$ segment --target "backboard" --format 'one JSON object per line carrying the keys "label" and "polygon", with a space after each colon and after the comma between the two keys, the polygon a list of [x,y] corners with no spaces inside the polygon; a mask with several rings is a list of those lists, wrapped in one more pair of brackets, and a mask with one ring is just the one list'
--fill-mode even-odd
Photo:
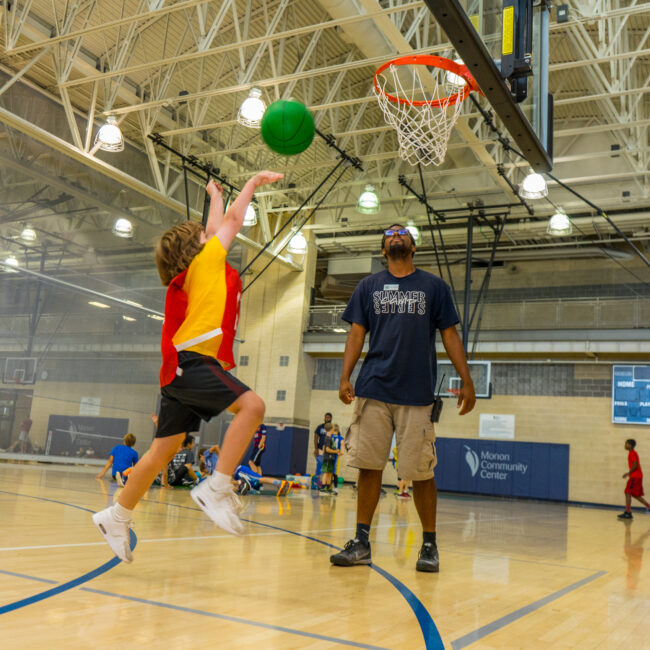
{"label": "backboard", "polygon": [[549,27],[550,6],[544,0],[425,0],[434,17],[455,49],[458,56],[468,67],[491,106],[510,135],[515,148],[523,154],[535,171],[550,171],[552,167],[552,99],[548,93]]}
{"label": "backboard", "polygon": [[[468,361],[470,374],[474,383],[476,398],[490,399],[492,395],[491,384],[491,362],[487,361]],[[440,387],[439,394],[443,397],[455,397],[455,391],[462,386],[462,382],[452,363],[448,361],[439,361],[437,365],[437,380]]]}

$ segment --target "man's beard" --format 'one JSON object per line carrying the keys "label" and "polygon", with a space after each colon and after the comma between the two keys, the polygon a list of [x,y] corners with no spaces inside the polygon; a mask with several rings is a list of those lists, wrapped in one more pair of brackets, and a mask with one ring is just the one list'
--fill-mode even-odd
{"label": "man's beard", "polygon": [[398,240],[390,242],[386,252],[387,252],[387,256],[394,260],[402,260],[408,258],[411,254],[411,247],[405,245],[403,241]]}

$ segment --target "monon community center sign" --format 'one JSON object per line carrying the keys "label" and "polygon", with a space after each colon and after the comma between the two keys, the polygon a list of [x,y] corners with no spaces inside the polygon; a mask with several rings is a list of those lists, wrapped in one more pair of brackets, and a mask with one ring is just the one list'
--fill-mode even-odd
{"label": "monon community center sign", "polygon": [[448,438],[437,438],[436,445],[438,462],[435,472],[437,486],[441,490],[493,495],[537,498],[564,501],[568,500],[569,456],[569,445],[559,444]]}

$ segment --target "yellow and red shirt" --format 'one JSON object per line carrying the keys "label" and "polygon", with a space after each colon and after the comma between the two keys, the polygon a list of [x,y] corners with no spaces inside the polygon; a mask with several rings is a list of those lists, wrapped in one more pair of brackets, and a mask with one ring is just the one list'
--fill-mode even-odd
{"label": "yellow and red shirt", "polygon": [[173,279],[167,290],[165,305],[165,318],[162,331],[161,346],[163,361],[160,373],[161,387],[169,384],[177,374],[178,364],[178,352],[188,350],[216,358],[227,371],[235,366],[232,349],[238,321],[241,296],[241,282],[238,273],[226,263],[227,252],[215,235],[204,246],[194,258],[187,269]]}

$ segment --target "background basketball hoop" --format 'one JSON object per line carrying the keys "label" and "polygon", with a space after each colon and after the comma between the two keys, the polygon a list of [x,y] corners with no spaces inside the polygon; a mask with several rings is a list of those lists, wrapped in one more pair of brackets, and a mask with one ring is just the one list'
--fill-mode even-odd
{"label": "background basketball hoop", "polygon": [[375,73],[373,81],[375,92],[387,123],[393,126],[397,132],[400,156],[412,164],[439,165],[443,162],[451,132],[459,116],[462,103],[472,91],[480,91],[468,68],[461,63],[433,55],[414,55],[396,58],[380,66]]}

